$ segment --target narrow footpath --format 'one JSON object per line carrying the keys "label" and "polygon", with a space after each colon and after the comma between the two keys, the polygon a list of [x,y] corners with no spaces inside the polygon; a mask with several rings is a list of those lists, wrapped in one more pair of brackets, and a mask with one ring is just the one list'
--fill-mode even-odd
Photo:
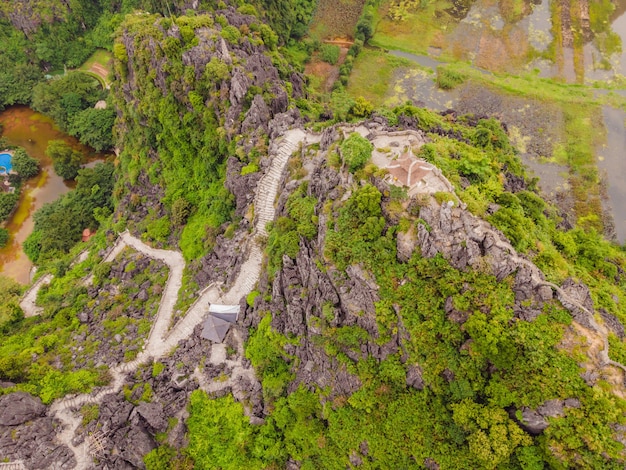
{"label": "narrow footpath", "polygon": [[[274,204],[283,172],[289,158],[307,136],[304,131],[297,129],[286,132],[279,143],[273,156],[269,170],[261,179],[256,190],[255,205],[256,219],[255,228],[248,241],[247,249],[248,255],[235,281],[228,291],[223,294],[215,284],[204,290],[183,318],[169,332],[168,329],[182,282],[185,263],[182,254],[176,251],[153,249],[126,231],[121,234],[116,244],[106,257],[105,261],[114,259],[127,245],[149,257],[165,262],[169,269],[169,274],[154,323],[143,351],[133,361],[121,364],[111,369],[112,383],[94,394],[70,396],[56,400],[48,411],[63,423],[62,430],[56,437],[73,451],[77,464],[75,468],[81,470],[89,468],[92,462],[88,439],[77,445],[72,444],[76,429],[81,425],[81,418],[77,410],[84,404],[101,402],[104,396],[120,391],[128,374],[133,372],[142,364],[165,355],[182,340],[190,336],[204,318],[211,303],[236,304],[254,288],[260,276],[263,255],[262,248],[258,246],[258,239],[266,235],[266,224],[275,218]],[[250,375],[254,372],[232,362],[238,375]],[[38,288],[30,290],[28,300],[34,305]],[[201,386],[208,391],[213,390],[214,386],[199,380]],[[224,349],[223,345],[214,345],[217,353],[220,348]],[[216,361],[225,354],[215,354]],[[44,284],[42,279],[39,286]]]}

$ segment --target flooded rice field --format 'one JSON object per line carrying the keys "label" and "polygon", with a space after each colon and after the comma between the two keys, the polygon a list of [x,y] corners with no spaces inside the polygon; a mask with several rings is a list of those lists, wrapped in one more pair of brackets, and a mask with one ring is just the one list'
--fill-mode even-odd
{"label": "flooded rice field", "polygon": [[[392,106],[408,101],[440,111],[452,108],[461,114],[471,113],[479,116],[496,117],[507,125],[509,135],[520,152],[521,158],[531,173],[539,178],[539,186],[546,198],[563,207],[571,207],[573,203],[569,182],[570,171],[567,165],[557,163],[553,156],[558,145],[566,140],[563,106],[556,103],[503,93],[484,85],[468,82],[451,90],[440,90],[435,83],[435,72],[437,67],[446,63],[435,58],[399,51],[390,51],[391,55],[403,58],[418,64],[420,68],[398,67],[394,72],[385,103]],[[597,161],[606,189],[604,204],[605,211],[612,215],[616,240],[623,244],[626,240],[626,186],[624,178],[626,174],[626,112],[606,105],[602,113],[603,123],[606,130],[606,143],[598,150]],[[607,90],[597,90],[599,95]]]}
{"label": "flooded rice field", "polygon": [[615,236],[617,241],[623,245],[626,241],[626,181],[624,177],[626,173],[626,132],[625,128],[626,112],[611,107],[605,106],[602,111],[607,134],[606,145],[599,151],[598,160],[598,166],[608,185],[608,200],[606,209],[612,214],[615,225]]}
{"label": "flooded rice field", "polygon": [[498,0],[455,0],[445,8],[436,9],[430,19],[436,32],[427,36],[429,55],[441,55],[470,63],[486,70],[516,74],[528,72],[573,83],[588,83],[592,81],[611,81],[626,73],[626,0],[592,3],[587,0],[536,0],[532,1]]}
{"label": "flooded rice field", "polygon": [[22,250],[21,245],[34,228],[33,213],[47,203],[52,202],[73,187],[73,182],[66,182],[54,172],[51,161],[45,151],[50,140],[61,139],[82,152],[86,159],[92,161],[103,160],[107,155],[94,153],[92,149],[79,143],[78,140],[60,131],[54,124],[51,119],[24,106],[15,106],[0,113],[0,124],[3,128],[2,137],[6,138],[9,144],[24,147],[28,154],[39,161],[42,170],[39,175],[30,179],[24,184],[18,206],[6,226],[11,236],[6,246],[0,250],[0,275],[8,276],[22,283],[28,283],[32,264]]}

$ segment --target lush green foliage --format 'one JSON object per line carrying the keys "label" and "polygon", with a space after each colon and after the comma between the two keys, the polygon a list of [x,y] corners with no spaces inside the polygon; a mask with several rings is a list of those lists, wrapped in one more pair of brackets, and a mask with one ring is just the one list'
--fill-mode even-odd
{"label": "lush green foliage", "polygon": [[281,38],[284,41],[291,37],[298,39],[302,37],[305,33],[316,6],[317,0],[298,0],[294,1],[278,0],[259,0],[265,11],[268,19],[274,30]]}
{"label": "lush green foliage", "polygon": [[6,220],[12,212],[19,198],[19,193],[15,192],[16,193],[0,193],[0,221]]}
{"label": "lush green foliage", "polygon": [[115,112],[110,106],[106,109],[94,109],[94,103],[107,97],[107,91],[103,90],[99,81],[89,74],[78,72],[73,72],[61,77],[37,84],[33,89],[32,107],[36,110],[52,117],[60,128],[74,136],[78,137],[81,143],[88,145],[99,151],[110,148],[113,144],[112,135],[112,129],[115,118]]}
{"label": "lush green foliage", "polygon": [[[153,28],[153,22],[160,21],[167,25],[171,20],[140,17],[128,19],[121,31],[135,44],[136,50],[134,74],[137,84],[135,102],[122,95],[122,90],[115,88],[116,102],[128,126],[122,131],[124,150],[121,156],[121,170],[131,185],[135,184],[140,172],[150,170],[152,181],[165,189],[164,203],[171,209],[173,225],[170,229],[180,230],[180,246],[187,260],[197,258],[204,254],[212,242],[207,239],[207,231],[218,227],[231,217],[232,197],[222,182],[225,175],[224,155],[227,151],[226,135],[217,118],[217,111],[222,105],[216,92],[221,81],[231,73],[228,65],[214,58],[204,74],[197,82],[189,69],[183,66],[182,55],[184,48],[191,46],[196,39],[190,26],[198,27],[214,24],[211,16],[198,16],[192,18],[182,17],[176,20],[181,28],[189,29],[190,33],[168,49],[168,60],[162,72],[168,74],[168,82],[173,89],[186,88],[193,82],[194,92],[178,98],[172,93],[163,94],[154,79],[152,63],[153,57],[150,44],[166,40],[161,30]],[[152,238],[164,240],[167,231],[162,222],[154,222],[148,232]],[[118,47],[117,73],[123,75],[125,67],[123,47]],[[154,147],[155,153],[148,152]]]}
{"label": "lush green foliage", "polygon": [[81,165],[82,155],[79,151],[75,150],[63,140],[53,140],[50,141],[46,150],[46,154],[52,159],[55,172],[64,179],[69,180],[76,178]]}
{"label": "lush green foliage", "polygon": [[113,145],[112,129],[116,115],[114,109],[109,108],[105,109],[100,109],[88,108],[75,114],[68,130],[70,134],[78,137],[81,142],[93,148],[97,151],[102,151],[111,148]]}
{"label": "lush green foliage", "polygon": [[12,161],[13,170],[17,172],[21,178],[26,179],[30,178],[38,174],[40,170],[39,161],[29,156],[23,148],[19,148],[14,150],[13,154]]}
{"label": "lush green foliage", "polygon": [[113,164],[97,164],[94,168],[86,168],[78,171],[76,189],[68,193],[52,203],[44,205],[34,216],[35,223],[34,230],[24,244],[24,250],[31,260],[35,262],[53,258],[59,254],[69,251],[81,237],[83,229],[87,228],[96,229],[102,219],[107,217],[112,210],[113,170]]}
{"label": "lush green foliage", "polygon": [[[591,388],[581,380],[577,352],[562,348],[564,330],[569,332],[570,316],[557,302],[546,304],[538,318],[531,322],[517,320],[513,314],[513,278],[499,282],[483,271],[458,272],[442,258],[424,259],[416,253],[408,263],[399,263],[395,253],[397,227],[383,214],[400,213],[403,228],[421,222],[399,208],[394,195],[385,196],[371,184],[353,186],[346,202],[320,201],[314,204],[328,216],[324,253],[315,262],[343,269],[355,264],[372,273],[380,287],[376,315],[380,336],[371,339],[366,331],[351,327],[331,328],[335,306],[324,304],[310,321],[321,334],[308,331],[306,338],[291,339],[318,346],[362,380],[363,388],[349,397],[339,397],[319,409],[325,390],[308,391],[307,426],[298,428],[296,441],[291,427],[279,427],[277,423],[297,423],[296,414],[281,422],[282,403],[300,395],[301,391],[276,397],[276,389],[265,397],[274,400],[275,410],[252,439],[263,442],[272,422],[272,453],[251,454],[261,459],[259,466],[284,465],[283,455],[295,456],[307,468],[345,468],[354,452],[372,467],[397,468],[411,467],[431,457],[444,468],[541,468],[545,465],[568,467],[581,460],[589,467],[618,468],[623,455],[614,440],[613,426],[624,421],[625,402],[607,391],[608,384]],[[574,271],[590,285],[595,302],[622,319],[624,314],[613,299],[623,297],[623,280],[615,284],[617,272],[612,268],[626,261],[623,254],[592,232],[556,230],[550,207],[530,189],[511,193],[503,190],[504,171],[523,177],[521,166],[502,129],[495,121],[480,121],[467,127],[462,121],[452,124],[429,112],[406,107],[395,111],[417,117],[425,130],[451,127],[474,145],[432,134],[432,142],[422,148],[422,156],[442,167],[472,211],[484,211],[488,202],[496,202],[501,208],[490,217],[520,249],[534,247],[537,263],[558,279]],[[285,364],[298,364],[285,351],[285,338],[272,331],[268,314],[251,335],[246,352],[266,385],[277,381],[283,389],[290,370]],[[553,420],[542,436],[536,438],[522,431],[509,409],[534,408],[552,398],[578,397],[582,405]],[[278,268],[283,255],[296,258],[303,237],[295,231],[300,219],[289,208],[288,217],[279,218],[272,228],[268,249],[270,270]],[[351,351],[372,340],[382,345],[400,331],[406,331],[407,339],[402,348],[402,362],[399,353],[379,362],[371,358],[354,360]],[[419,365],[425,387],[420,392],[406,387],[407,366]],[[447,300],[468,317],[462,325],[450,319],[444,311]],[[303,198],[302,186],[289,197],[288,207]],[[622,354],[621,342],[613,336],[614,354]],[[367,441],[368,455],[359,454],[362,443]]]}
{"label": "lush green foliage", "polygon": [[317,230],[318,218],[315,212],[317,201],[314,197],[306,196],[307,184],[303,183],[289,198],[287,205],[290,218],[281,217],[269,225],[268,253],[269,251],[268,270],[271,276],[282,266],[282,258],[284,254],[294,259],[299,251],[299,243],[300,237],[310,240],[314,238],[317,234]]}
{"label": "lush green foliage", "polygon": [[5,332],[9,329],[20,323],[24,319],[24,314],[19,306],[19,302],[22,292],[22,288],[18,283],[11,279],[0,275],[0,288],[3,294],[3,301],[0,305],[0,334]]}
{"label": "lush green foliage", "polygon": [[5,247],[8,242],[10,235],[8,230],[4,228],[0,228],[0,248],[1,248]]}
{"label": "lush green foliage", "polygon": [[340,147],[342,157],[349,171],[353,173],[358,170],[364,167],[371,157],[373,146],[370,142],[359,134],[355,132],[342,142]]}
{"label": "lush green foliage", "polygon": [[75,115],[87,108],[92,107],[103,95],[100,84],[95,78],[83,73],[74,72],[61,77],[40,83],[33,88],[32,108],[53,118],[62,130],[68,130],[73,122]]}
{"label": "lush green foliage", "polygon": [[339,59],[340,51],[339,46],[331,44],[322,44],[320,48],[320,56],[322,60],[332,65],[335,65]]}

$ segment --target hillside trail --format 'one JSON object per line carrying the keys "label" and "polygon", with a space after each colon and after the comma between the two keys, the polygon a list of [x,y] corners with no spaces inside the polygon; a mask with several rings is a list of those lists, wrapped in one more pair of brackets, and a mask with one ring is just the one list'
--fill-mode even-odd
{"label": "hillside trail", "polygon": [[[113,260],[127,245],[148,256],[163,261],[169,267],[169,274],[157,314],[143,351],[131,362],[119,364],[111,369],[111,384],[95,393],[70,396],[57,400],[51,406],[49,412],[63,423],[62,430],[56,437],[73,451],[77,462],[76,469],[87,469],[91,463],[89,437],[76,446],[72,442],[76,429],[81,425],[81,417],[75,410],[86,403],[100,403],[105,395],[116,393],[121,389],[128,375],[151,359],[155,360],[165,355],[182,340],[192,335],[194,330],[203,320],[211,303],[235,305],[253,289],[260,276],[263,256],[260,240],[267,236],[266,225],[276,217],[274,204],[283,172],[290,156],[302,142],[306,143],[307,135],[301,128],[286,132],[275,147],[270,167],[257,185],[254,203],[256,220],[253,232],[247,242],[247,257],[230,289],[224,293],[217,284],[213,284],[200,291],[197,299],[183,318],[168,331],[182,279],[185,262],[180,252],[152,248],[127,232],[122,233],[104,261]],[[595,320],[592,312],[554,283],[545,281],[539,269],[530,261],[524,258],[496,231],[485,222],[474,233],[478,239],[490,235],[496,246],[507,251],[515,263],[529,268],[534,283],[551,287],[561,302],[569,308],[576,308],[586,313],[592,325],[598,332],[605,331]],[[218,363],[222,362],[233,367],[233,373],[236,377],[253,375],[253,371],[244,368],[235,361],[227,360],[224,344],[214,344],[212,350],[210,362]],[[602,365],[613,365],[626,372],[626,366],[609,359],[607,334],[604,338],[604,349],[600,352]],[[194,374],[201,388],[207,391],[214,391],[218,389],[216,385],[205,380],[197,368]],[[240,352],[244,351],[240,335],[234,334]],[[29,294],[33,307],[37,289],[31,288]]]}
{"label": "hillside trail", "polygon": [[[164,262],[169,267],[169,274],[154,322],[143,350],[133,361],[119,364],[110,370],[111,384],[95,393],[70,396],[57,400],[50,406],[49,413],[63,423],[62,430],[56,437],[73,451],[77,463],[75,468],[81,470],[89,468],[91,462],[89,437],[79,444],[73,444],[74,435],[82,420],[76,410],[84,404],[99,404],[105,395],[117,393],[122,388],[127,376],[149,360],[163,357],[182,340],[190,336],[204,318],[211,303],[236,304],[253,289],[260,276],[263,257],[262,248],[258,246],[259,240],[267,235],[266,226],[275,216],[274,204],[283,172],[289,157],[306,138],[306,133],[298,128],[285,133],[275,148],[269,170],[260,180],[256,189],[255,201],[256,223],[247,245],[247,256],[237,277],[228,291],[223,293],[215,283],[200,292],[197,299],[182,319],[168,331],[182,281],[185,264],[182,254],[176,251],[155,249],[133,236],[128,231],[121,233],[116,243],[104,261],[111,261],[127,246],[147,256]],[[215,344],[212,362],[220,361],[234,367],[235,375],[252,378],[253,370],[244,368],[238,361],[226,360],[224,344]],[[202,388],[208,391],[218,390],[217,386],[202,379],[201,374],[196,373]],[[239,352],[243,351],[242,341],[238,332],[234,332]],[[36,291],[28,298],[36,299]],[[220,383],[220,389],[225,385]]]}

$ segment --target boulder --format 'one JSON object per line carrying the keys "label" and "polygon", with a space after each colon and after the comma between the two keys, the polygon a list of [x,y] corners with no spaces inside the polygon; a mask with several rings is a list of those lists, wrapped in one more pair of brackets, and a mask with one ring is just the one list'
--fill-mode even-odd
{"label": "boulder", "polygon": [[22,424],[44,415],[46,408],[42,403],[40,399],[25,392],[16,392],[0,397],[0,425],[9,426],[14,426]]}
{"label": "boulder", "polygon": [[155,432],[164,432],[167,428],[167,422],[162,405],[158,403],[148,403],[142,402],[137,406],[136,411]]}

